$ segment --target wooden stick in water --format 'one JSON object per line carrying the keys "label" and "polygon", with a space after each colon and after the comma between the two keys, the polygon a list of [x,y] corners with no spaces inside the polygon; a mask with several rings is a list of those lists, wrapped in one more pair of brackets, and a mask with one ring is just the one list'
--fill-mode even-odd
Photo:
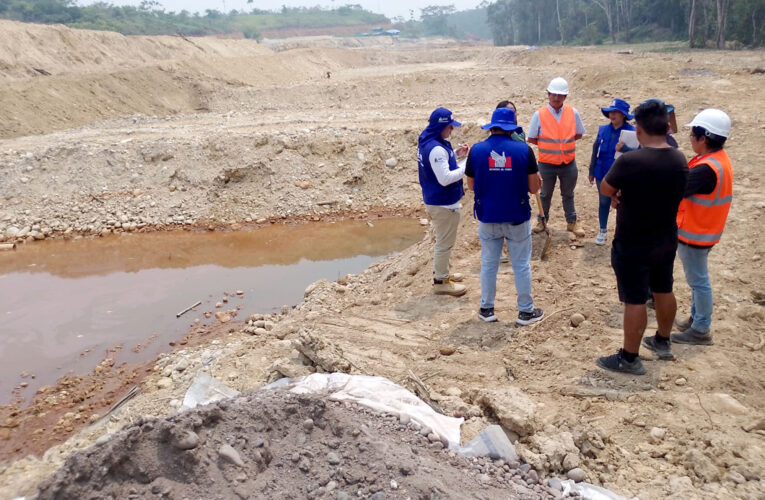
{"label": "wooden stick in water", "polygon": [[187,312],[191,310],[195,307],[199,306],[199,305],[203,302],[199,301],[194,304],[188,307],[182,311],[176,314],[177,319],[178,318]]}

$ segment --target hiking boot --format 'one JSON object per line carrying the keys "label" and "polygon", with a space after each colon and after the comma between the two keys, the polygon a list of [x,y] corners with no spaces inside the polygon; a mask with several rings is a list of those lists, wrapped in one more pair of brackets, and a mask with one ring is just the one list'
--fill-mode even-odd
{"label": "hiking boot", "polygon": [[538,219],[536,226],[533,228],[533,232],[536,233],[540,233],[545,231],[546,227],[546,225],[542,220]]}
{"label": "hiking boot", "polygon": [[623,356],[623,351],[621,348],[617,353],[609,356],[601,357],[597,359],[597,365],[601,368],[612,371],[617,372],[635,375],[642,375],[646,373],[646,370],[639,356],[632,362],[628,362]]}
{"label": "hiking boot", "polygon": [[674,321],[675,326],[682,332],[683,332],[691,327],[693,323],[693,317],[689,316],[687,319],[683,320],[679,318],[676,317]]}
{"label": "hiking boot", "polygon": [[438,280],[434,279],[433,289],[433,293],[437,295],[449,295],[457,297],[465,294],[467,289],[464,285],[459,284],[455,283],[449,279],[442,280]]}
{"label": "hiking boot", "polygon": [[571,222],[567,223],[567,231],[572,232],[575,236],[579,237],[583,237],[585,236],[585,232],[580,226],[579,228],[578,222],[574,221],[575,222]]}
{"label": "hiking boot", "polygon": [[459,273],[451,273],[448,279],[452,281],[453,282],[462,282],[464,278],[463,274]]}
{"label": "hiking boot", "polygon": [[607,230],[605,230],[601,229],[595,239],[595,244],[600,246],[605,245],[605,244],[607,240]]}
{"label": "hiking boot", "polygon": [[498,319],[494,312],[494,308],[493,307],[489,308],[480,308],[478,316],[482,320],[486,322],[494,322],[498,321]]}
{"label": "hiking boot", "polygon": [[544,316],[543,310],[539,308],[535,308],[529,312],[519,312],[516,322],[517,325],[524,326],[540,321]]}
{"label": "hiking boot", "polygon": [[645,347],[654,352],[660,360],[675,360],[674,356],[671,351],[671,343],[669,339],[663,340],[657,333],[656,335],[643,338],[642,343]]}
{"label": "hiking boot", "polygon": [[671,334],[671,341],[675,343],[699,345],[713,345],[714,343],[710,334],[700,332],[691,327],[689,327],[681,333],[675,334]]}

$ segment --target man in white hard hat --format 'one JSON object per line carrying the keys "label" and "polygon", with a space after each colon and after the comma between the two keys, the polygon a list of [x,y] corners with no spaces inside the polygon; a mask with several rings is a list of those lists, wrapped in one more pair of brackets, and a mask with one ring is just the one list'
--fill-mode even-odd
{"label": "man in white hard hat", "polygon": [[731,130],[731,121],[727,114],[717,109],[704,109],[686,126],[691,127],[690,141],[696,156],[689,162],[690,172],[683,199],[679,208],[677,218],[679,243],[677,252],[682,262],[686,278],[692,292],[690,318],[675,321],[682,333],[670,335],[672,342],[686,344],[709,345],[713,343],[710,331],[713,307],[713,294],[708,271],[708,255],[712,248],[721,238],[732,201],[732,169],[730,159],[723,148]]}
{"label": "man in white hard hat", "polygon": [[575,159],[575,151],[576,141],[581,138],[586,131],[578,111],[574,108],[563,104],[569,92],[568,82],[560,76],[551,80],[547,88],[548,104],[537,111],[532,116],[528,132],[528,142],[538,146],[539,156],[539,170],[543,180],[543,184],[540,193],[544,214],[539,214],[539,220],[534,232],[544,231],[543,217],[549,219],[549,212],[556,181],[560,178],[560,189],[568,231],[579,237],[583,237],[585,233],[578,224],[574,200],[574,191],[578,176],[578,172]]}

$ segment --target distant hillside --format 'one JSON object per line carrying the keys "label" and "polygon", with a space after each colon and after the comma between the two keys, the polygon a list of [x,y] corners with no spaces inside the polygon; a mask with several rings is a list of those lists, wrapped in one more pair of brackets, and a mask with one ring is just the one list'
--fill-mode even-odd
{"label": "distant hillside", "polygon": [[391,22],[383,15],[367,11],[357,5],[348,5],[334,9],[315,7],[283,8],[277,12],[254,9],[248,13],[233,10],[227,13],[207,9],[204,15],[183,11],[179,13],[167,12],[152,0],[146,0],[138,7],[129,6],[119,7],[103,2],[83,7],[76,6],[75,0],[0,0],[0,18],[37,24],[62,24],[75,28],[112,31],[127,35],[163,35],[180,34],[192,36],[239,33],[248,38],[260,38],[262,30],[301,29],[313,29],[340,26],[358,26],[357,30],[344,30],[351,33],[364,31],[370,26],[388,26]]}

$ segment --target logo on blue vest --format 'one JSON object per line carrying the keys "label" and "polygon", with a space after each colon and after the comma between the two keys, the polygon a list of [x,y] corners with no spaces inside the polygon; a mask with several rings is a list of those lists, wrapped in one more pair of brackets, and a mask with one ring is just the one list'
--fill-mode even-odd
{"label": "logo on blue vest", "polygon": [[507,170],[512,171],[512,158],[506,157],[504,151],[501,156],[496,152],[492,150],[490,154],[489,163],[489,168],[495,170]]}

